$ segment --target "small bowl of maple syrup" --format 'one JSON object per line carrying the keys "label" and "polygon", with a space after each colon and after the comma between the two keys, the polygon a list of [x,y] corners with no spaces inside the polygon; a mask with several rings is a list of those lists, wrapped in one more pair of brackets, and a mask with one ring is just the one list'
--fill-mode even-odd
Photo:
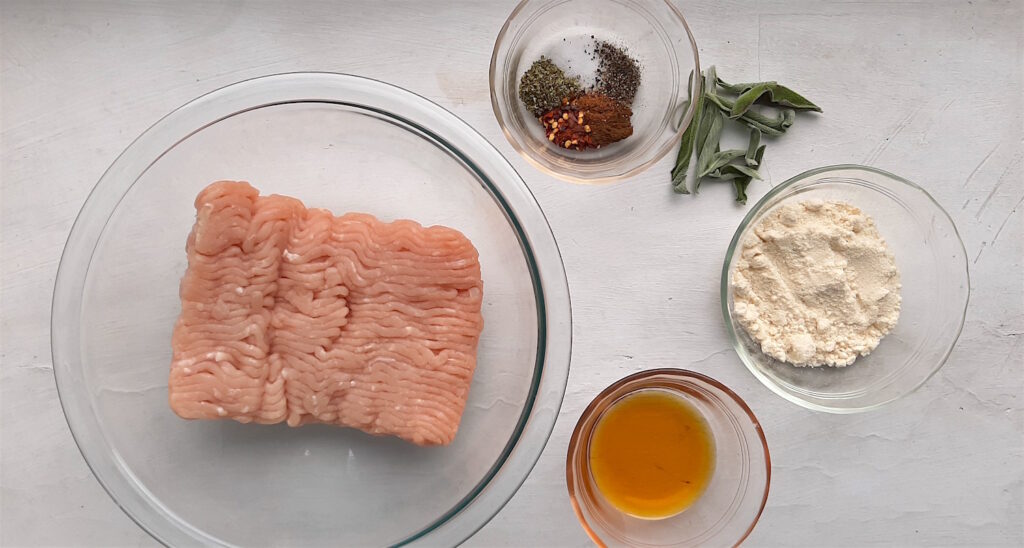
{"label": "small bowl of maple syrup", "polygon": [[769,490],[771,468],[769,451],[759,422],[741,398],[717,381],[702,374],[679,369],[655,369],[624,377],[601,392],[584,411],[571,437],[566,461],[566,477],[570,500],[584,530],[598,546],[672,546],[738,545],[750,534],[763,510]]}

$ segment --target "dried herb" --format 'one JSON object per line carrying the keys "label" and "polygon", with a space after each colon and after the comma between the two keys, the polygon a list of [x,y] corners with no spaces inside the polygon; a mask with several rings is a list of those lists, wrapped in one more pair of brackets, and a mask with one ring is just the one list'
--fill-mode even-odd
{"label": "dried herb", "polygon": [[538,117],[549,111],[562,105],[564,99],[574,97],[582,91],[578,77],[570,78],[556,65],[549,59],[543,56],[522,75],[519,86],[519,97],[529,112]]}
{"label": "dried herb", "polygon": [[599,59],[595,88],[602,93],[627,105],[632,104],[641,81],[641,70],[638,62],[621,49],[606,42],[597,42],[594,47]]}
{"label": "dried herb", "polygon": [[[763,135],[782,135],[795,122],[796,109],[822,112],[819,107],[794,91],[775,82],[729,84],[719,79],[714,66],[707,68],[703,77],[704,87],[689,127],[683,133],[676,164],[671,173],[673,189],[678,193],[689,194],[686,184],[687,171],[693,154],[697,155],[697,165],[694,192],[698,192],[701,181],[706,178],[732,182],[738,202],[746,204],[746,190],[752,180],[761,178],[757,170],[761,165],[766,146],[759,143]],[[747,149],[720,150],[720,139],[726,116],[751,128]],[[755,103],[775,109],[775,114],[771,115],[754,108]],[[719,88],[737,96],[731,97],[719,94]]]}

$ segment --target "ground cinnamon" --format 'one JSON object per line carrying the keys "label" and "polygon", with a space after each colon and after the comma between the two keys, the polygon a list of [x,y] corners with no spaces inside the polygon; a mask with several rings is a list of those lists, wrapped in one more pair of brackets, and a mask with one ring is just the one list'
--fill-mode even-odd
{"label": "ground cinnamon", "polygon": [[582,116],[581,123],[595,146],[606,145],[629,137],[634,132],[630,120],[632,112],[628,106],[605,95],[597,93],[589,93],[572,100],[570,106],[574,107]]}

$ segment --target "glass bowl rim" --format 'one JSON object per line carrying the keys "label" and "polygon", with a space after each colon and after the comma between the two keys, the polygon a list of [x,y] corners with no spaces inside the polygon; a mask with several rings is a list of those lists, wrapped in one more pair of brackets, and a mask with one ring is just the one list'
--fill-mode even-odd
{"label": "glass bowl rim", "polygon": [[[231,117],[263,108],[300,103],[338,104],[369,112],[434,144],[475,175],[500,208],[518,240],[530,272],[538,318],[537,349],[530,390],[514,431],[499,457],[476,486],[451,509],[420,530],[399,541],[397,545],[464,541],[489,522],[514,495],[538,460],[552,432],[566,387],[571,349],[571,303],[561,255],[544,213],[529,188],[505,157],[473,127],[443,107],[409,90],[375,79],[343,73],[305,71],[265,75],[234,82],[194,98],[163,116],[138,136],[115,159],[89,193],[72,226],[61,255],[51,303],[50,339],[58,397],[71,434],[90,471],[118,507],[152,538],[165,545],[187,542],[222,545],[224,541],[196,528],[165,507],[132,472],[111,443],[93,408],[93,398],[74,383],[82,373],[80,321],[85,284],[95,249],[103,237],[107,223],[125,195],[163,155],[202,130]],[[463,149],[478,155],[472,160]]]}
{"label": "glass bowl rim", "polygon": [[[513,21],[525,11],[528,4],[535,3],[539,0],[520,0],[505,21],[495,40],[489,66],[489,86],[491,105],[496,120],[506,139],[516,152],[531,165],[544,174],[572,183],[598,185],[620,182],[643,172],[662,159],[673,147],[678,146],[680,137],[692,121],[696,111],[696,102],[689,101],[678,125],[669,123],[674,129],[672,137],[646,161],[623,170],[617,174],[583,177],[549,167],[537,160],[533,155],[512,133],[502,114],[495,86],[499,51]],[[701,71],[698,48],[693,33],[681,11],[670,0],[652,0],[657,3],[663,2],[685,30],[693,55],[694,73],[700,75]],[[702,91],[702,78],[693,78],[694,95],[700,95]],[[672,110],[673,114],[679,110],[678,106]]]}
{"label": "glass bowl rim", "polygon": [[[971,289],[969,264],[966,260],[966,250],[958,228],[948,212],[924,188],[909,180],[882,169],[871,166],[855,164],[837,164],[813,168],[794,176],[767,192],[747,213],[735,231],[728,247],[722,269],[720,288],[721,309],[732,347],[747,369],[765,386],[775,394],[790,402],[814,411],[838,414],[851,414],[874,410],[907,396],[916,391],[941,369],[953,351],[964,327],[969,306]],[[966,296],[956,332],[944,354],[928,373],[912,387],[884,401],[860,407],[838,407],[819,404],[787,392],[746,358],[741,349],[742,345],[729,311],[729,283],[730,265],[742,236],[767,203],[796,185],[810,178],[819,178],[833,174],[837,176],[853,171],[864,171],[880,176],[888,182],[903,185],[924,195],[945,218],[950,226],[964,258],[963,273],[966,286]],[[857,178],[848,174],[848,178]]]}
{"label": "glass bowl rim", "polygon": [[[616,401],[638,391],[658,387],[649,385],[658,377],[665,377],[685,383],[690,383],[695,380],[705,383],[733,401],[742,409],[746,416],[728,413],[736,419],[747,418],[759,438],[765,459],[766,474],[764,489],[757,513],[740,539],[735,542],[734,546],[740,545],[753,531],[765,509],[770,490],[772,465],[770,452],[763,428],[756,416],[744,400],[731,389],[716,379],[695,371],[678,368],[659,368],[645,370],[628,375],[612,383],[595,396],[581,414],[570,437],[566,455],[565,473],[569,498],[575,514],[588,537],[596,544],[601,547],[607,546],[587,520],[580,506],[580,502],[577,498],[576,482],[574,476],[576,469],[573,458],[582,442],[584,424],[595,415],[597,408],[606,404],[610,406]],[[619,394],[612,400],[612,396],[623,387],[632,383],[638,384],[626,392]]]}

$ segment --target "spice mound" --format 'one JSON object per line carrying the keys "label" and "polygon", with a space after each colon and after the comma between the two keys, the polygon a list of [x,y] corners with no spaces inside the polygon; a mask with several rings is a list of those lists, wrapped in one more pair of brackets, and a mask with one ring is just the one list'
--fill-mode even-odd
{"label": "spice mound", "polygon": [[593,87],[585,91],[580,85],[578,76],[571,77],[549,59],[541,55],[522,76],[519,85],[519,97],[524,106],[543,126],[546,139],[557,147],[579,151],[598,148],[626,139],[634,133],[631,119],[633,112],[631,106],[640,85],[640,65],[623,50],[606,42],[595,41],[590,58],[599,60]]}
{"label": "spice mound", "polygon": [[632,113],[630,108],[604,95],[598,94],[586,94],[570,101],[566,99],[563,105],[546,113],[540,118],[548,140],[559,146],[581,150],[592,147],[597,148],[629,137],[634,132],[630,121]]}
{"label": "spice mound", "polygon": [[632,135],[633,129],[631,122],[632,111],[630,107],[603,94],[590,93],[579,97],[572,101],[572,105],[577,109],[586,125],[591,128],[590,133],[594,144],[598,146],[605,145],[624,139]]}
{"label": "spice mound", "polygon": [[845,202],[810,200],[778,207],[761,220],[743,246],[732,276],[735,315],[738,321],[767,356],[798,366],[846,366],[874,350],[897,323],[901,306],[900,277],[893,257],[871,218],[856,207]]}
{"label": "spice mound", "polygon": [[567,101],[565,105],[551,110],[543,115],[540,120],[545,129],[545,134],[548,140],[559,146],[581,150],[596,146],[590,135],[591,128],[588,124],[584,124],[585,113],[580,111]]}
{"label": "spice mound", "polygon": [[610,97],[626,104],[632,104],[640,84],[641,72],[638,62],[621,49],[606,42],[598,42],[595,46],[595,51],[598,57],[599,65],[597,70],[596,87]]}
{"label": "spice mound", "polygon": [[535,61],[523,75],[520,81],[519,90],[519,97],[529,112],[538,117],[562,104],[564,99],[574,97],[581,92],[581,88],[578,77],[570,79],[563,71],[549,59],[542,56],[539,60]]}

